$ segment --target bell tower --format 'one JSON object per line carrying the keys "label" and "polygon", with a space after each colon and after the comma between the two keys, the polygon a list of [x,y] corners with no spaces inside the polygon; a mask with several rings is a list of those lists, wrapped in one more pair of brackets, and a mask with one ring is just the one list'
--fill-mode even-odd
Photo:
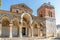
{"label": "bell tower", "polygon": [[39,7],[37,11],[37,15],[41,18],[44,17],[50,17],[53,18],[51,17],[55,18],[55,12],[54,5],[53,7],[50,3],[46,4],[48,3],[44,3],[41,7]]}
{"label": "bell tower", "polygon": [[38,8],[37,13],[38,17],[42,20],[43,18],[44,20],[43,19],[45,25],[44,27],[46,28],[46,37],[55,37],[56,35],[56,23],[55,14],[55,10],[54,6],[50,4],[50,1],[49,3],[45,3],[40,7]]}

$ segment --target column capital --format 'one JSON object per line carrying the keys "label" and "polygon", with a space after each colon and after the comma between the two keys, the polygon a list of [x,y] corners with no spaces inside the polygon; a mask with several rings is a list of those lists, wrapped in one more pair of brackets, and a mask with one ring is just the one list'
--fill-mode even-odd
{"label": "column capital", "polygon": [[33,28],[33,26],[29,26],[32,28]]}

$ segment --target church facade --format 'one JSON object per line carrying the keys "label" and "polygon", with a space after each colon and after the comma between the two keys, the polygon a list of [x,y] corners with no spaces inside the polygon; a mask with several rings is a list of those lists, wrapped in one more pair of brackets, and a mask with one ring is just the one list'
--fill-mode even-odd
{"label": "church facade", "polygon": [[52,37],[56,37],[56,23],[55,14],[55,10],[54,6],[51,5],[47,3],[42,4],[41,7],[38,8],[37,12],[37,16],[32,15],[33,12],[31,8],[30,8],[26,5],[23,3],[19,4],[16,4],[11,6],[10,11],[2,10],[0,10],[0,37],[3,38],[8,38],[19,37],[23,38],[24,37],[37,37],[41,38]]}

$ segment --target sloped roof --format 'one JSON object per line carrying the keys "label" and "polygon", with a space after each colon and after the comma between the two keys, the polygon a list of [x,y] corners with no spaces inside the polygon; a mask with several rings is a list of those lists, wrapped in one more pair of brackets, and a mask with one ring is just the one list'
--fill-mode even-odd
{"label": "sloped roof", "polygon": [[44,7],[49,8],[53,8],[54,10],[54,6],[49,3],[45,3],[43,4],[39,7],[37,11],[42,8]]}
{"label": "sloped roof", "polygon": [[30,9],[26,4],[22,3],[19,3],[21,4],[16,4],[11,6],[12,9],[12,7],[15,8],[24,8],[29,10],[32,11],[31,7]]}
{"label": "sloped roof", "polygon": [[21,14],[20,15],[16,13],[7,11],[5,10],[0,10],[0,13],[9,14],[17,16],[20,16]]}

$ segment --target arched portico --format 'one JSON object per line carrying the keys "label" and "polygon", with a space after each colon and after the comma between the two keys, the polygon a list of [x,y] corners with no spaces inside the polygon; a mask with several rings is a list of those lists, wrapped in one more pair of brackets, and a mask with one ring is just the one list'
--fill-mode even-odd
{"label": "arched portico", "polygon": [[9,37],[10,33],[10,24],[9,26],[10,22],[9,17],[5,16],[2,18],[2,37]]}
{"label": "arched portico", "polygon": [[14,18],[12,22],[13,22],[12,31],[12,36],[14,37],[18,37],[19,35],[19,19],[18,18]]}
{"label": "arched portico", "polygon": [[21,24],[23,22],[23,18],[25,14],[27,18],[30,18],[26,20],[30,20],[30,24],[32,24],[32,17],[30,16],[31,15],[27,13],[23,13],[21,17]]}
{"label": "arched portico", "polygon": [[31,18],[30,14],[26,13],[23,13],[21,17],[21,22],[23,26],[22,27],[22,36],[23,34],[23,30],[26,30],[24,31],[26,34],[26,36],[29,36],[29,29],[31,28],[29,28],[32,22],[32,18]]}
{"label": "arched portico", "polygon": [[40,22],[40,37],[44,37],[46,34],[46,29],[45,31],[46,27],[45,27],[43,22]]}
{"label": "arched portico", "polygon": [[37,21],[33,21],[33,35],[34,37],[38,37],[38,25]]}

